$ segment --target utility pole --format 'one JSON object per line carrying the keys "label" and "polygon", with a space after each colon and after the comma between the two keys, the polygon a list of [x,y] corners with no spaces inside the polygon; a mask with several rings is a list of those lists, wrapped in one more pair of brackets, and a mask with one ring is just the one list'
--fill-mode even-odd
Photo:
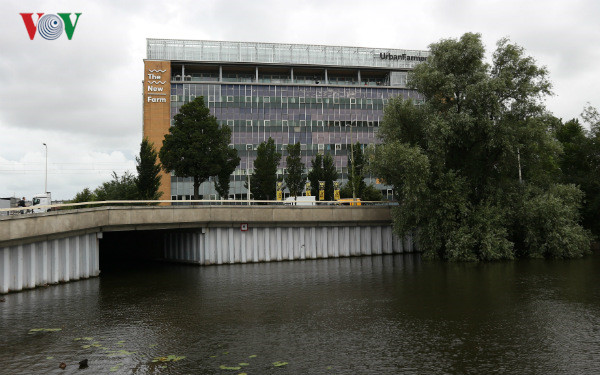
{"label": "utility pole", "polygon": [[45,182],[44,193],[47,194],[47,173],[48,149],[46,143],[43,143],[43,144],[45,147]]}

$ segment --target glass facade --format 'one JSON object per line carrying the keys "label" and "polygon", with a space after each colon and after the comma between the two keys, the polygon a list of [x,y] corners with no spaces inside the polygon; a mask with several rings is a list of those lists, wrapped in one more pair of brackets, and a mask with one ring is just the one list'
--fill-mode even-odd
{"label": "glass facade", "polygon": [[412,68],[418,63],[425,60],[429,55],[429,51],[379,48],[293,44],[241,42],[190,40],[147,39],[147,59],[210,62],[238,62],[299,65],[303,64],[329,66],[362,67]]}
{"label": "glass facade", "polygon": [[[331,153],[343,185],[347,181],[349,144],[359,142],[364,146],[378,143],[377,130],[383,117],[383,109],[390,98],[401,96],[420,100],[419,95],[406,87],[408,73],[414,65],[428,56],[428,52],[391,49],[256,43],[148,39],[148,59],[169,60],[171,65],[170,118],[176,115],[183,104],[201,96],[221,125],[232,127],[231,147],[237,149],[242,162],[231,177],[230,197],[245,199],[247,191],[244,185],[252,171],[258,145],[272,137],[282,157],[277,174],[286,178],[285,150],[288,144],[301,143],[302,161],[308,169],[316,153]],[[191,178],[171,176],[171,199],[191,199],[193,190]],[[207,181],[200,186],[201,199],[217,199],[213,181]],[[367,176],[366,184],[374,184],[386,197],[391,195],[389,187],[382,185],[372,176]]]}

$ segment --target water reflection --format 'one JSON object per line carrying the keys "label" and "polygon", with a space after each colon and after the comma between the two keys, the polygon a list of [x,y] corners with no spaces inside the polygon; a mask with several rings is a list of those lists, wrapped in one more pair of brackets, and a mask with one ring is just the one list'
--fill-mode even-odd
{"label": "water reflection", "polygon": [[[600,300],[598,267],[600,256],[572,261],[527,261],[484,264],[451,264],[421,261],[418,255],[404,255],[202,267],[147,263],[104,269],[101,277],[6,296],[6,302],[0,304],[0,373],[78,373],[77,362],[89,358],[89,373],[196,373],[211,374],[234,373],[219,366],[242,367],[238,372],[261,374],[423,374],[539,373],[574,374],[597,372],[600,347]],[[55,328],[62,331],[29,334],[30,328]],[[167,355],[186,356],[178,362],[161,362]],[[60,361],[69,364],[64,371],[57,368]],[[276,361],[289,362],[284,367],[274,367]]]}

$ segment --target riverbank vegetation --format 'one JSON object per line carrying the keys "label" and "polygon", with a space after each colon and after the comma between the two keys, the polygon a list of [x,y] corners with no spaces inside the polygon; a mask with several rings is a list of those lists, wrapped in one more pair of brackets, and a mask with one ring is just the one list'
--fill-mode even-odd
{"label": "riverbank vegetation", "polygon": [[413,99],[392,99],[386,108],[379,134],[383,144],[376,149],[372,165],[375,174],[393,186],[399,205],[394,211],[394,227],[399,235],[414,233],[426,257],[457,261],[482,261],[528,257],[573,258],[589,252],[592,233],[581,225],[581,212],[585,194],[581,189],[588,171],[584,169],[570,174],[563,171],[571,163],[567,157],[586,159],[578,153],[581,146],[576,146],[570,151],[567,141],[585,143],[583,130],[561,122],[546,111],[542,100],[552,92],[547,70],[541,67],[518,46],[505,39],[500,40],[489,64],[484,61],[485,50],[479,34],[467,33],[459,39],[447,39],[430,45],[431,56],[415,68],[409,79],[409,85],[420,93],[420,97]]}

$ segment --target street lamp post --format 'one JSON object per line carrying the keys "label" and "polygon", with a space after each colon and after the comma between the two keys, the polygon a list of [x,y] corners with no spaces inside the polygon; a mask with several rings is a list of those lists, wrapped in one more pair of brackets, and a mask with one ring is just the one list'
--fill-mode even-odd
{"label": "street lamp post", "polygon": [[43,146],[45,146],[45,183],[44,192],[46,195],[47,191],[47,173],[48,149],[46,143],[43,143]]}

